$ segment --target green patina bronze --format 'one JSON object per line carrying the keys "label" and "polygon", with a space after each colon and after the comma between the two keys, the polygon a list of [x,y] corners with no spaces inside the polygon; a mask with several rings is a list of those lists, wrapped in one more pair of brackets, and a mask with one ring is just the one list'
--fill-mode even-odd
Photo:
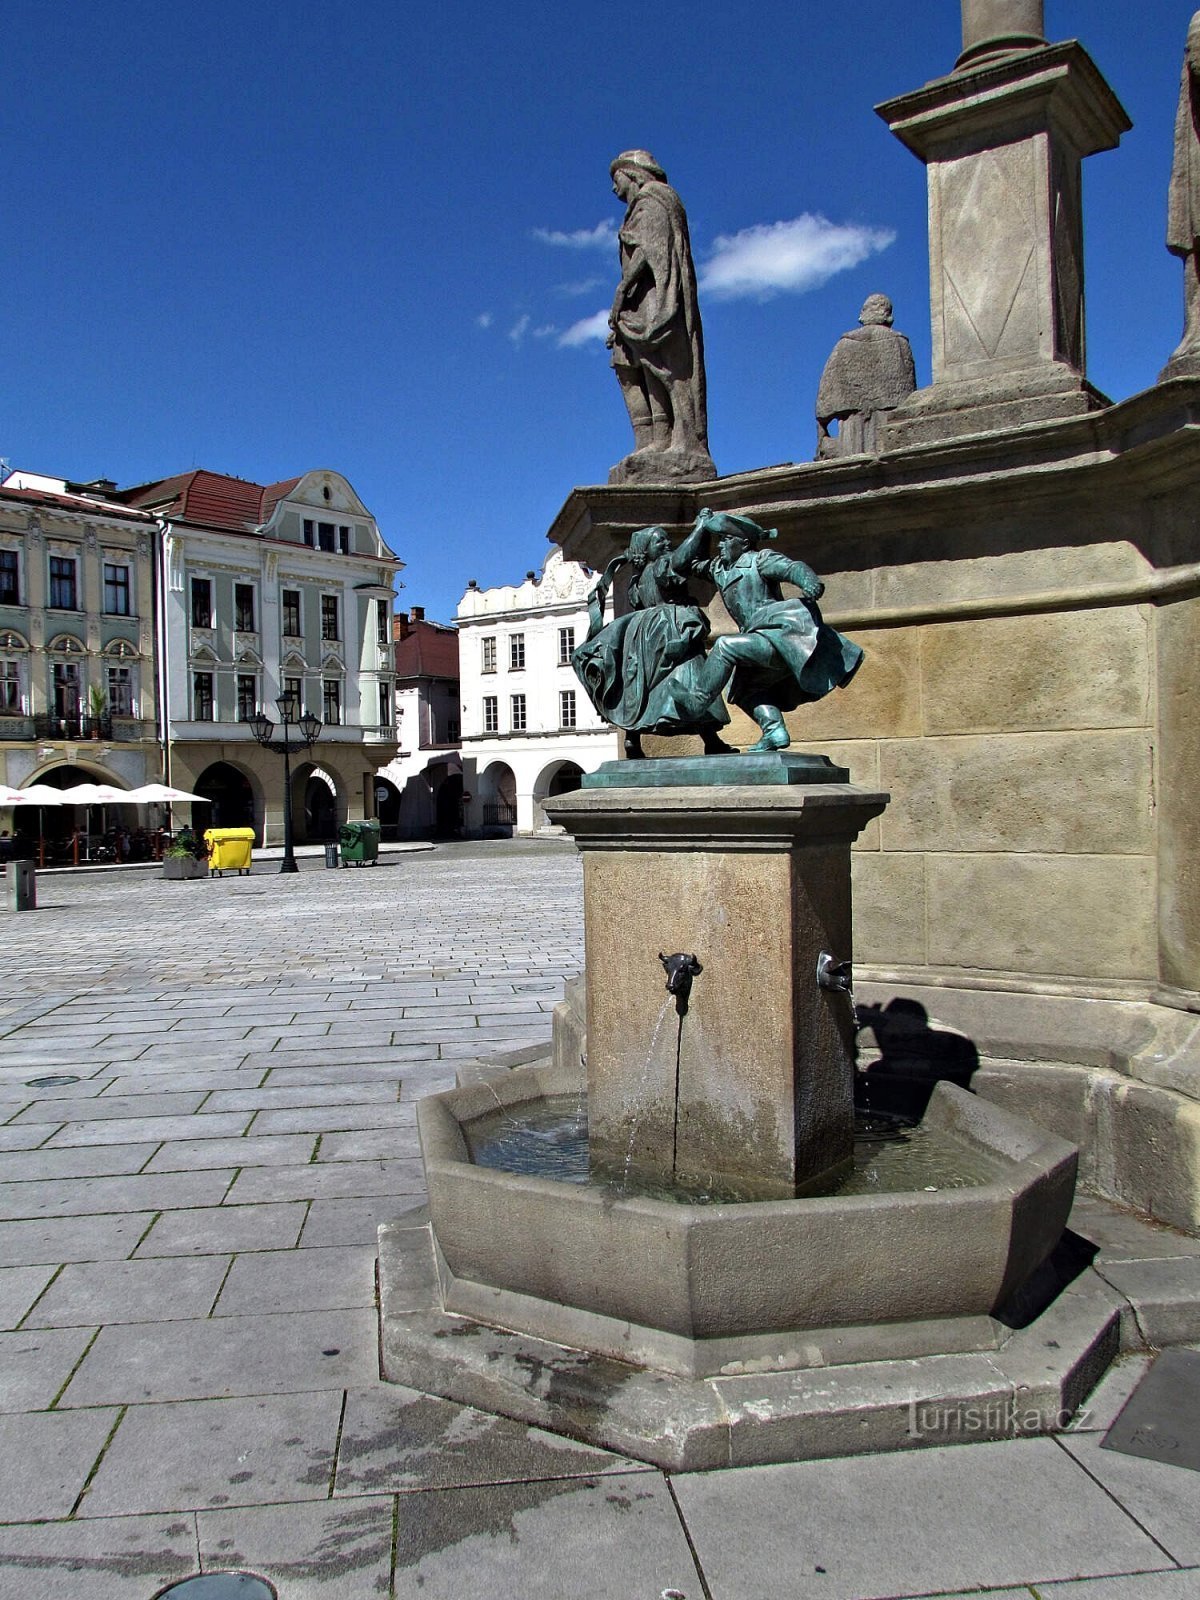
{"label": "green patina bronze", "polygon": [[[824,586],[811,567],[760,546],[777,535],[748,518],[703,510],[680,547],[672,551],[664,528],[652,527],[635,531],[625,552],[611,561],[589,598],[590,630],[572,657],[574,669],[600,716],[626,732],[626,754],[641,756],[641,734],[700,734],[707,755],[730,752],[718,732],[729,720],[722,696],[755,718],[763,733],[750,753],[783,750],[791,743],[781,714],[848,684],[863,659],[863,649],[823,622],[817,604]],[[718,637],[707,650],[710,624],[687,586],[692,575],[716,586],[739,632]],[[617,574],[626,566],[634,569],[628,585],[628,611],[605,624],[605,605]],[[793,584],[800,594],[784,596],[782,585]],[[718,554],[710,555],[714,535]]]}
{"label": "green patina bronze", "polygon": [[799,752],[646,759],[634,766],[628,761],[608,761],[595,771],[583,776],[580,787],[584,789],[602,789],[635,786],[639,788],[710,787],[736,783],[741,786],[841,783],[849,782],[849,769],[835,765],[827,756]]}

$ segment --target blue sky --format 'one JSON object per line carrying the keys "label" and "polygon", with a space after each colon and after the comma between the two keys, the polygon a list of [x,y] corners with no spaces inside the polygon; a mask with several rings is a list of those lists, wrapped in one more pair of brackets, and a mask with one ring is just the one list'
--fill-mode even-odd
{"label": "blue sky", "polygon": [[[959,0],[852,0],[836,5],[659,0],[652,8],[451,0],[438,10],[393,0],[209,0],[203,7],[141,0],[9,0],[3,20],[0,437],[0,458],[30,470],[131,483],[200,465],[266,482],[324,465],[346,473],[407,565],[402,600],[449,620],[466,582],[515,582],[544,559],[546,527],[574,484],[603,481],[632,439],[603,345],[570,332],[609,303],[617,271],[608,162],[623,147],[651,148],[686,203],[702,277],[712,453],[722,473],[812,457],[814,392],[825,355],[872,290],[889,292],[928,382],[929,346],[924,172],[871,108],[950,69],[960,46]],[[1174,0],[1046,0],[1048,36],[1083,40],[1136,124],[1119,149],[1085,163],[1089,377],[1116,399],[1149,385],[1180,336],[1180,265],[1162,245],[1179,63],[1192,5]]]}

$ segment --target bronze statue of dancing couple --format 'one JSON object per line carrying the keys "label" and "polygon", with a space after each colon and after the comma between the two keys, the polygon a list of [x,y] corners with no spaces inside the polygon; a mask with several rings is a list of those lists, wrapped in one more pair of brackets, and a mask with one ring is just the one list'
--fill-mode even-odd
{"label": "bronze statue of dancing couple", "polygon": [[[663,527],[642,528],[632,535],[627,550],[612,560],[589,597],[590,633],[573,653],[572,664],[594,707],[607,722],[624,730],[626,755],[640,758],[642,734],[699,734],[707,754],[732,752],[719,733],[729,720],[724,699],[750,714],[762,731],[751,752],[784,750],[791,742],[782,714],[847,684],[862,663],[863,650],[823,621],[817,604],[825,587],[807,563],[787,558],[768,546],[777,535],[745,516],[701,511],[690,534],[673,550]],[[711,639],[708,620],[688,588],[691,577],[707,580],[717,588],[738,631]],[[629,567],[628,611],[605,623],[605,604],[618,572]],[[784,595],[784,584],[793,586],[799,593]]]}

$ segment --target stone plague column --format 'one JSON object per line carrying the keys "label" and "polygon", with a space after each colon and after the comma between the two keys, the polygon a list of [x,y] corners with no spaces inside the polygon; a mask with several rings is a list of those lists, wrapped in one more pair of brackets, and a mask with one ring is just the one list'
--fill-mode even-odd
{"label": "stone plague column", "polygon": [[1046,43],[1042,0],[962,0],[963,50],[952,73],[876,108],[880,116],[928,168],[933,381],[892,413],[884,428],[884,449],[1080,414],[1109,402],[1086,382],[1081,158],[1114,147],[1132,123],[1097,68],[1079,42]]}

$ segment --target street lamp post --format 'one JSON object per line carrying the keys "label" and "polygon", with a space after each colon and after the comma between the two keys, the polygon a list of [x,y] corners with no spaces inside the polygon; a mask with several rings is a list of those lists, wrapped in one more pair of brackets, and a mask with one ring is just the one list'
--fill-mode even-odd
{"label": "street lamp post", "polygon": [[[276,702],[283,739],[274,739],[274,723],[261,711],[252,719],[250,725],[257,741],[261,746],[283,756],[284,764],[284,852],[280,873],[295,873],[299,869],[294,854],[290,758],[292,751],[300,748],[301,741],[310,751],[324,724],[311,711],[298,716],[298,700],[294,694],[286,693],[277,698]],[[290,739],[290,729],[294,726],[298,730],[299,740],[294,746]]]}

